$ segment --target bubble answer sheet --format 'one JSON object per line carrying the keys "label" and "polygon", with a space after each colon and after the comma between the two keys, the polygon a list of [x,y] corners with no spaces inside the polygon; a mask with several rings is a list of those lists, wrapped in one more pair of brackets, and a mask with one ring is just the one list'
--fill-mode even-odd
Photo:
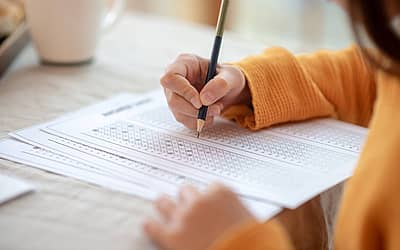
{"label": "bubble answer sheet", "polygon": [[[61,117],[55,121],[12,132],[11,136],[19,140],[7,139],[0,142],[0,157],[48,171],[63,175],[143,198],[153,200],[163,193],[175,196],[180,185],[190,184],[202,189],[206,188],[205,184],[178,174],[160,169],[153,166],[124,158],[87,146],[43,132],[41,128],[49,124],[61,122],[72,118],[90,114],[109,115],[117,114],[126,110],[131,110],[150,100],[147,96],[160,96],[157,92],[139,97],[131,94],[121,94],[102,102]],[[278,206],[242,197],[244,204],[261,220],[267,220],[282,209]]]}
{"label": "bubble answer sheet", "polygon": [[154,94],[133,108],[107,114],[91,115],[49,124],[40,129],[57,137],[60,144],[62,139],[76,142],[72,147],[82,150],[89,147],[120,157],[168,171],[204,183],[219,181],[224,183],[243,196],[265,201],[289,208],[295,208],[316,195],[351,176],[359,155],[367,129],[330,119],[321,119],[277,126],[256,132],[246,130],[229,121],[218,119],[213,127],[205,131],[198,140],[192,132],[176,122],[170,113],[162,95]]}
{"label": "bubble answer sheet", "polygon": [[[6,159],[31,166],[36,168],[55,173],[101,186],[107,188],[143,198],[149,200],[154,200],[163,193],[172,196],[176,196],[176,190],[172,192],[174,186],[168,183],[164,183],[160,180],[156,181],[149,178],[146,183],[139,181],[135,178],[118,178],[98,170],[96,165],[85,161],[81,161],[68,157],[56,152],[11,139],[7,139],[0,141],[0,157]],[[267,220],[279,212],[281,208],[277,206],[241,197],[241,199],[245,206],[260,220]],[[201,188],[204,184],[193,182],[192,185]],[[163,187],[163,190],[154,187]],[[171,178],[173,173],[169,173]],[[154,169],[153,172],[158,171]]]}

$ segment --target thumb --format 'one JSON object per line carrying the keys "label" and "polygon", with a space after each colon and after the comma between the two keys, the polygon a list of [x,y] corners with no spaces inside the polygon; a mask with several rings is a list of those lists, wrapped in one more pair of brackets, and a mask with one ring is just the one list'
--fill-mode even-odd
{"label": "thumb", "polygon": [[228,93],[231,89],[229,84],[222,75],[217,75],[217,76],[208,82],[201,91],[200,94],[200,99],[203,105],[208,106],[216,102],[228,94]]}

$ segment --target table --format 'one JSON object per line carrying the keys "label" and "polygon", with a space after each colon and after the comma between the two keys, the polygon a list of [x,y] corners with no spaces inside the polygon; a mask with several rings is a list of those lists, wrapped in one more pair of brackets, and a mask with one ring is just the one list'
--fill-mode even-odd
{"label": "table", "polygon": [[[126,13],[117,25],[103,36],[99,44],[95,61],[90,65],[78,67],[53,67],[40,65],[32,45],[28,46],[17,59],[0,83],[0,138],[5,138],[8,132],[50,120],[61,115],[104,99],[114,94],[127,91],[140,93],[159,87],[159,78],[167,64],[182,52],[192,52],[208,58],[214,34],[213,28],[186,23],[164,17],[150,16],[138,13]],[[143,199],[112,191],[76,180],[0,159],[0,173],[21,178],[36,186],[36,192],[0,206],[0,249],[94,249],[98,250],[103,249],[154,249],[142,233],[141,224],[144,218],[152,213],[151,204]],[[222,52],[222,61],[235,61],[246,55],[260,52],[265,45],[245,40],[227,32]],[[288,47],[293,46],[283,41],[279,44]]]}

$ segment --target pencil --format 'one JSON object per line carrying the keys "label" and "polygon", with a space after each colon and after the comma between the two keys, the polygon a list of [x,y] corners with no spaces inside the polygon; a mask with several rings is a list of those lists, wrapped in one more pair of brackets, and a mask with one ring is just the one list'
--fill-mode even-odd
{"label": "pencil", "polygon": [[[204,85],[206,85],[209,81],[215,77],[219,54],[222,42],[223,32],[224,34],[224,28],[229,2],[229,0],[223,0],[221,4],[220,9],[216,30],[216,35],[214,41],[211,57],[208,67],[206,79]],[[199,110],[197,120],[197,138],[199,138],[201,132],[204,126],[207,115],[208,107],[203,105]]]}

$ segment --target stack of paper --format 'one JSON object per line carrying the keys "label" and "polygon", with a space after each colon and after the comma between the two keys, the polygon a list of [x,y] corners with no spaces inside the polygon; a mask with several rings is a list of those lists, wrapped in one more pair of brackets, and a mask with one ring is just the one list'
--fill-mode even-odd
{"label": "stack of paper", "polygon": [[8,139],[0,143],[0,156],[29,165],[149,199],[153,199],[161,193],[166,193],[174,196],[181,185],[190,184],[203,189],[211,182],[217,181],[226,184],[239,194],[252,211],[262,219],[267,219],[280,211],[282,207],[294,208],[316,195],[351,176],[366,134],[366,129],[329,119],[322,119],[295,124],[282,125],[258,132],[251,132],[225,120],[217,119],[215,126],[205,131],[199,139],[189,130],[177,123],[169,112],[161,92],[154,92],[140,96],[123,94],[99,104],[50,122],[9,134],[20,141]]}
{"label": "stack of paper", "polygon": [[27,193],[33,190],[33,186],[30,185],[20,180],[6,176],[2,175],[0,175],[0,204],[2,204],[8,201]]}

